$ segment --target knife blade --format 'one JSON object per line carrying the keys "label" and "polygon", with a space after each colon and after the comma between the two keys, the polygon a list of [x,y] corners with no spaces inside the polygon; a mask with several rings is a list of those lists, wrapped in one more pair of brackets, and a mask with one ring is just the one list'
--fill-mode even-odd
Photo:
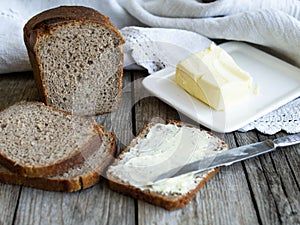
{"label": "knife blade", "polygon": [[218,167],[223,166],[228,166],[234,163],[238,162],[254,157],[276,150],[276,148],[280,147],[284,147],[294,145],[300,143],[300,133],[294,135],[290,135],[276,139],[272,140],[268,139],[268,140],[247,145],[223,151],[213,156],[204,158],[200,160],[193,162],[183,166],[172,169],[167,172],[163,173],[153,180],[153,184],[154,183],[166,178],[170,178],[189,173],[194,172],[192,173],[197,173],[201,172]]}

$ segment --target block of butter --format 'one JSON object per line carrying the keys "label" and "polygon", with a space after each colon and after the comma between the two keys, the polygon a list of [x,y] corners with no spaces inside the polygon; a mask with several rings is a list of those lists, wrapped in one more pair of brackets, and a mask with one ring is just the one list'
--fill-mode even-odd
{"label": "block of butter", "polygon": [[251,93],[252,79],[249,73],[245,72],[238,66],[230,55],[220,47],[212,43],[211,46],[204,50],[192,55],[189,57],[181,61],[177,64],[175,78],[175,82],[190,94],[210,106],[216,110],[225,110],[240,102]]}

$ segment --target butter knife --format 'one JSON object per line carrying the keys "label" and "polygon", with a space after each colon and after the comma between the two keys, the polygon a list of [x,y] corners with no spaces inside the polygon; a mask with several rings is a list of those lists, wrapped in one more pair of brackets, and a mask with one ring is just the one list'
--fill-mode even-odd
{"label": "butter knife", "polygon": [[300,133],[294,135],[290,135],[276,139],[272,140],[268,139],[268,140],[247,145],[223,151],[213,156],[204,158],[200,160],[196,161],[180,167],[175,168],[171,170],[160,175],[153,180],[153,184],[154,183],[163,179],[175,177],[184,174],[191,173],[189,172],[197,173],[201,172],[218,167],[223,166],[228,166],[234,163],[264,154],[275,150],[279,147],[284,147],[294,145],[300,143]]}

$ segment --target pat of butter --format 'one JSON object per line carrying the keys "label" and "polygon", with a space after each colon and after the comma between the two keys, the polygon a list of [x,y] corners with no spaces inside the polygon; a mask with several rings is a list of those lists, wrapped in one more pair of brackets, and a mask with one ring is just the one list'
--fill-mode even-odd
{"label": "pat of butter", "polygon": [[176,68],[175,82],[190,94],[213,108],[217,110],[224,110],[241,101],[246,97],[250,95],[252,83],[252,77],[238,66],[229,54],[220,47],[213,44],[210,47],[191,56],[186,59],[179,62]]}

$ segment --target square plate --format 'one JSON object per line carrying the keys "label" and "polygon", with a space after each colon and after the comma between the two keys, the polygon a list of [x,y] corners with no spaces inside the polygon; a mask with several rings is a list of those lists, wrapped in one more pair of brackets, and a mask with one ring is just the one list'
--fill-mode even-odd
{"label": "square plate", "polygon": [[246,100],[225,111],[218,111],[213,109],[190,95],[177,85],[173,79],[175,74],[175,68],[167,68],[150,75],[143,80],[143,84],[146,89],[154,95],[188,117],[210,129],[217,132],[231,132],[241,128],[249,123],[274,110],[294,99],[300,96],[300,69],[289,64],[264,52],[244,43],[238,42],[228,42],[220,45],[236,62],[242,69],[250,73],[253,78],[253,86],[258,86],[259,94],[254,94]]}

